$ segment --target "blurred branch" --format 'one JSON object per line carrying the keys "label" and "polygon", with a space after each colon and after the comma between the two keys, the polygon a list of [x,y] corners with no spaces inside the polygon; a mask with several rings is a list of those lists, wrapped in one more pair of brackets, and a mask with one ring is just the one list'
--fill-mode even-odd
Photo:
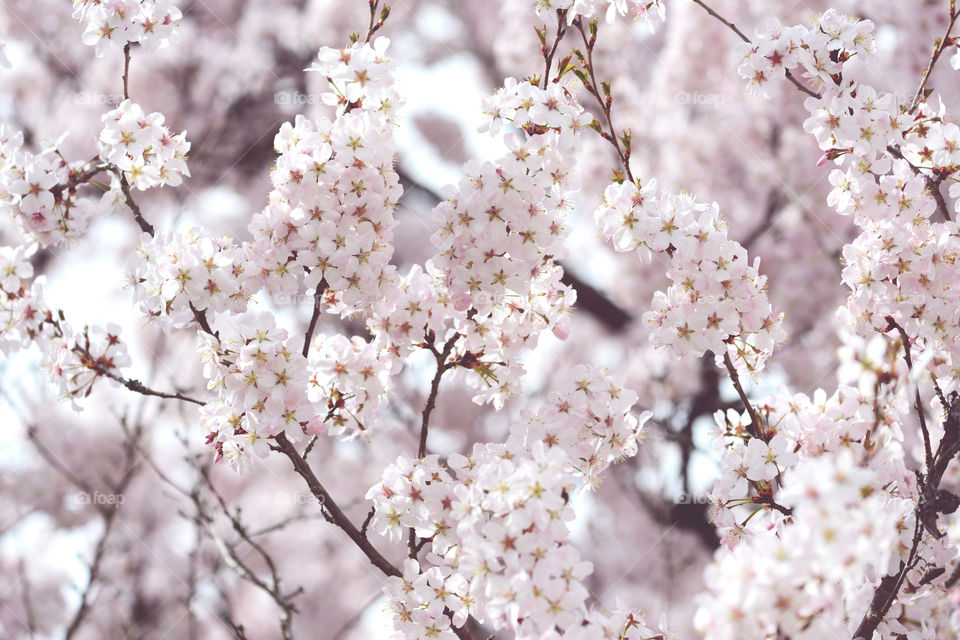
{"label": "blurred branch", "polygon": [[24,562],[22,558],[18,558],[17,567],[18,576],[21,587],[21,596],[27,630],[31,639],[35,637],[37,632],[36,621],[30,594],[30,586]]}
{"label": "blurred branch", "polygon": [[[112,504],[103,505],[99,510],[103,523],[103,530],[97,541],[92,559],[90,563],[87,583],[81,591],[79,605],[67,628],[64,636],[65,640],[71,640],[83,624],[91,608],[96,587],[101,578],[102,567],[107,548],[107,543],[119,510],[120,500],[114,500]],[[139,449],[138,443],[143,430],[138,424],[131,432],[122,419],[121,423],[125,435],[123,472],[120,477],[109,489],[115,499],[124,494],[139,467],[137,453]]]}

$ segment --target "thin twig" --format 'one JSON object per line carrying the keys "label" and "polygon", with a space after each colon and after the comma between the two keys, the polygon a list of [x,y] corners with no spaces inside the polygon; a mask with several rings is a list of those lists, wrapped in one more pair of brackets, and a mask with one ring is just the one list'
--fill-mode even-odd
{"label": "thin twig", "polygon": [[[548,85],[553,59],[560,42],[566,33],[567,25],[566,21],[567,9],[559,9],[557,12],[557,29],[555,38],[551,49],[547,51],[545,43],[542,50],[545,62],[545,70],[542,82],[542,88],[546,89]],[[546,25],[544,25],[544,30],[546,29]]]}
{"label": "thin twig", "polygon": [[275,438],[278,448],[291,462],[296,473],[303,478],[311,492],[323,508],[331,517],[333,523],[344,531],[375,567],[388,576],[400,576],[401,572],[379,553],[343,512],[320,482],[310,466],[297,451],[293,444],[288,440],[285,433],[280,433]]}
{"label": "thin twig", "polygon": [[314,301],[312,313],[304,338],[302,350],[302,354],[305,358],[308,356],[311,343],[321,311],[322,305],[322,299],[327,287],[326,281],[322,279],[317,285],[314,296]]}
{"label": "thin twig", "polygon": [[589,82],[585,82],[585,88],[596,98],[607,125],[607,134],[600,134],[612,144],[624,169],[627,178],[631,182],[635,182],[629,164],[630,149],[621,149],[619,138],[612,122],[611,106],[612,102],[612,92],[605,100],[601,95],[595,72],[594,63],[592,57],[592,53],[595,43],[595,38],[588,38],[584,30],[581,18],[578,16],[573,23],[579,32],[587,50],[586,57],[586,66]]}
{"label": "thin twig", "polygon": [[922,76],[921,80],[910,107],[907,113],[911,114],[917,109],[924,98],[925,88],[933,69],[950,40],[950,34],[960,14],[956,8],[955,0],[950,0],[949,7],[949,19],[947,28],[943,37],[936,42],[935,47],[930,60]]}
{"label": "thin twig", "polygon": [[152,396],[167,399],[175,399],[203,406],[205,402],[199,400],[181,393],[168,393],[155,390],[146,386],[136,379],[125,378],[107,370],[97,369],[98,373],[119,383],[128,389],[137,393],[147,396]]}
{"label": "thin twig", "polygon": [[[729,28],[745,43],[752,44],[752,42],[736,25],[726,19],[709,6],[702,0],[693,0],[694,3],[700,6],[711,16]],[[817,92],[812,90],[802,83],[792,74],[790,70],[785,70],[785,76],[794,86],[804,93],[812,97],[819,99],[823,96]]]}

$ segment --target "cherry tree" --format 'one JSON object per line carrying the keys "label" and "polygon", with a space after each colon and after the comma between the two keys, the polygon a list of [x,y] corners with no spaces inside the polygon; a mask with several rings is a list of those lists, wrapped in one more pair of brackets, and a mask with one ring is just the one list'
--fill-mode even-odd
{"label": "cherry tree", "polygon": [[[0,130],[0,340],[4,433],[0,450],[0,630],[5,637],[369,638],[925,638],[958,637],[957,454],[960,450],[960,302],[957,298],[960,127],[949,111],[960,61],[955,0],[889,4],[853,1],[772,11],[769,3],[689,0],[550,0],[266,3],[74,0],[72,12],[56,3],[8,2],[2,12],[10,103]],[[470,117],[444,115],[457,90],[435,85],[425,101],[409,65],[463,58],[485,88]]]}

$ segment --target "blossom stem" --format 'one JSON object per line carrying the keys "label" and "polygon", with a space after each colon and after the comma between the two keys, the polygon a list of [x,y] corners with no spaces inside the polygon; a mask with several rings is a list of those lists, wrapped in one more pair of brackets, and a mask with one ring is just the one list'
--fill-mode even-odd
{"label": "blossom stem", "polygon": [[560,42],[564,36],[567,28],[566,21],[567,9],[559,9],[557,12],[557,32],[551,49],[547,52],[545,44],[543,51],[545,63],[545,70],[542,83],[542,88],[546,89],[548,85],[551,69],[554,57]]}
{"label": "blossom stem", "polygon": [[112,165],[110,169],[119,177],[122,192],[124,195],[126,204],[133,214],[135,220],[142,231],[150,235],[151,237],[155,235],[155,229],[143,216],[141,210],[133,198],[130,188],[130,185],[125,176],[122,170]]}
{"label": "blossom stem", "polygon": [[625,152],[621,147],[618,136],[612,122],[611,106],[612,102],[612,95],[608,94],[606,101],[601,94],[596,77],[592,53],[596,41],[588,38],[584,30],[581,18],[578,16],[574,23],[580,34],[586,49],[586,67],[589,78],[589,83],[585,88],[596,98],[607,125],[608,133],[602,135],[610,141],[614,148],[622,165],[627,178],[631,182],[635,182],[629,164],[629,149]]}

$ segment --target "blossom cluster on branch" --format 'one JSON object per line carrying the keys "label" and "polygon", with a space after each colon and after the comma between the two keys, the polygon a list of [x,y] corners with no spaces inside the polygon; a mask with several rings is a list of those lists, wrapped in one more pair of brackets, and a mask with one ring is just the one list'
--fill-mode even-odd
{"label": "blossom cluster on branch", "polygon": [[[405,100],[382,28],[391,8],[369,0],[369,26],[342,48],[323,46],[304,72],[323,87],[320,106],[275,126],[267,193],[236,237],[195,221],[172,225],[148,205],[191,180],[190,143],[167,116],[129,97],[128,75],[140,52],[175,42],[183,14],[167,0],[74,0],[74,17],[85,25],[82,42],[123,58],[123,99],[89,123],[97,153],[90,160],[67,160],[63,137],[51,142],[0,124],[0,208],[21,237],[16,246],[0,246],[0,354],[35,348],[61,397],[78,406],[104,377],[134,393],[186,403],[185,420],[203,427],[205,453],[190,462],[242,541],[260,555],[270,579],[261,579],[220,535],[197,488],[184,490],[157,464],[153,470],[197,509],[192,522],[212,536],[230,568],[274,601],[284,639],[293,638],[296,590],[284,593],[275,563],[211,481],[207,462],[258,475],[262,458],[285,460],[305,483],[314,509],[381,571],[391,636],[399,639],[509,637],[521,640],[667,640],[642,612],[593,592],[594,566],[576,531],[614,464],[635,460],[652,425],[680,445],[688,468],[702,418],[714,417],[706,445],[718,465],[705,510],[720,543],[707,569],[692,625],[707,638],[939,640],[958,636],[956,457],[960,450],[960,228],[960,130],[947,102],[926,86],[934,65],[957,41],[951,33],[960,12],[950,0],[948,31],[938,41],[915,94],[899,95],[866,82],[880,54],[873,23],[830,8],[798,27],[772,21],[751,39],[702,0],[695,3],[739,36],[744,93],[779,98],[791,82],[806,119],[796,128],[817,143],[827,205],[854,233],[836,244],[848,297],[835,314],[844,363],[833,390],[797,391],[775,357],[788,343],[785,316],[773,299],[753,243],[770,228],[785,181],[773,186],[766,221],[743,242],[717,202],[703,203],[647,166],[631,129],[617,129],[622,94],[604,75],[600,25],[625,38],[628,16],[654,26],[666,19],[662,0],[540,0],[522,2],[525,18],[546,21],[535,29],[544,65],[519,79],[509,77],[480,105],[481,127],[499,148],[488,161],[467,160],[457,183],[438,190],[418,259],[403,264],[397,238],[403,219],[398,129]],[[583,208],[594,211],[586,223],[648,279],[635,325],[624,331],[676,365],[666,375],[695,389],[682,402],[630,384],[623,372],[586,364],[555,367],[526,407],[516,399],[537,384],[526,374],[541,337],[571,338],[577,291],[602,295],[563,271]],[[125,281],[140,323],[164,336],[192,339],[199,391],[154,389],[124,374],[133,364],[116,325],[75,327],[44,296],[44,267],[50,254],[67,251],[108,214],[141,232]],[[317,447],[330,458],[349,450],[379,477],[364,480],[367,519],[356,524],[307,456]],[[483,438],[466,431],[467,411],[438,411],[438,397],[453,385],[490,408]],[[593,142],[610,145],[614,179],[598,188],[583,176],[595,165]],[[616,481],[639,493],[643,473],[624,465]],[[690,362],[709,353],[697,380],[684,380]],[[217,142],[200,136],[197,148],[208,155]],[[749,387],[764,375],[784,386]],[[670,411],[687,425],[671,430]],[[659,415],[640,408],[652,397]],[[84,590],[77,620],[90,604]],[[631,350],[617,362],[629,371]]]}

